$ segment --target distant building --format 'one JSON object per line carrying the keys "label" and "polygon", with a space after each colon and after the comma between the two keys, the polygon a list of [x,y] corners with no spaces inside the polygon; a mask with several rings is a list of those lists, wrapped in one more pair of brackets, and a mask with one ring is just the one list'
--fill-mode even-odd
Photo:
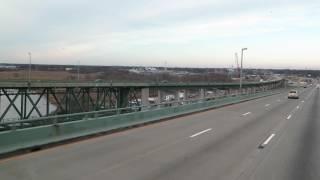
{"label": "distant building", "polygon": [[137,73],[137,74],[141,73],[141,71],[137,69],[129,69],[129,72],[133,73]]}
{"label": "distant building", "polygon": [[65,68],[65,71],[73,71],[73,68]]}
{"label": "distant building", "polygon": [[14,70],[17,69],[17,66],[13,65],[0,65],[0,69],[10,70]]}
{"label": "distant building", "polygon": [[154,71],[157,71],[157,69],[153,67],[145,67],[145,71],[152,71],[150,72]]}
{"label": "distant building", "polygon": [[156,68],[152,67],[144,67],[142,68],[135,68],[129,69],[129,72],[134,73],[138,73],[136,74],[142,73],[146,73],[148,74],[153,73],[157,73],[161,72]]}

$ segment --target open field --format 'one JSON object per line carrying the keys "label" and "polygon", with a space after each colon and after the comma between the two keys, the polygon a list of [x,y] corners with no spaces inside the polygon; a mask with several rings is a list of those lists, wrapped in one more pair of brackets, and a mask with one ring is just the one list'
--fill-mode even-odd
{"label": "open field", "polygon": [[[209,81],[224,82],[229,82],[232,80],[225,75],[217,74],[211,73],[213,74],[192,74],[178,75],[174,75],[167,73],[150,73],[142,74],[129,72],[128,70],[118,69],[112,69],[114,70],[102,71],[80,71],[79,78],[80,81],[94,81],[98,79],[106,81],[117,82],[159,82],[163,81],[174,82],[205,82]],[[41,80],[64,81],[68,81],[77,80],[77,71],[51,70],[33,70],[31,73],[31,80]],[[10,70],[6,71],[0,71],[0,80],[28,80],[28,72],[25,70]]]}
{"label": "open field", "polygon": [[[77,79],[77,74],[72,72],[62,71],[32,71],[31,76],[31,80],[73,80]],[[19,70],[17,71],[1,71],[0,74],[0,80],[27,80],[28,78],[28,72],[27,72],[23,70]],[[88,73],[86,74],[80,74],[80,79],[83,80],[95,80],[97,76],[97,73]]]}

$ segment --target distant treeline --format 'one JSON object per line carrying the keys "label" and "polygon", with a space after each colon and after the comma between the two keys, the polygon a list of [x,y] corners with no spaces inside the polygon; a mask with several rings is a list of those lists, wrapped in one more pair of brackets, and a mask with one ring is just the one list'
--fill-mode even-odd
{"label": "distant treeline", "polygon": [[[270,73],[292,75],[306,76],[311,75],[312,77],[316,77],[320,76],[320,70],[316,70],[286,69],[244,69],[245,74],[251,74],[262,75],[268,73]],[[138,66],[94,66],[82,65],[78,68],[80,68],[81,73],[87,73],[106,72],[119,71],[128,70],[134,68],[143,68]],[[32,69],[42,71],[63,71],[67,68],[71,68],[75,73],[78,67],[75,65],[56,65],[36,64],[32,64]],[[217,70],[221,72],[227,72],[229,68],[199,68],[171,67],[166,68],[172,71],[184,71],[192,73],[211,73]],[[29,64],[20,64],[2,63],[1,66],[15,66],[17,70],[23,70],[29,68]],[[164,67],[156,67],[154,68],[160,69],[164,69]],[[6,68],[0,68],[2,70],[6,70]]]}

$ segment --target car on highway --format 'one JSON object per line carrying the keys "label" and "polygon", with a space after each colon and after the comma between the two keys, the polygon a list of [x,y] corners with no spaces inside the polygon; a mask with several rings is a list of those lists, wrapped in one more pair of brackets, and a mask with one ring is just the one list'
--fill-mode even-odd
{"label": "car on highway", "polygon": [[288,99],[299,99],[298,91],[296,90],[290,90],[290,92],[288,94]]}

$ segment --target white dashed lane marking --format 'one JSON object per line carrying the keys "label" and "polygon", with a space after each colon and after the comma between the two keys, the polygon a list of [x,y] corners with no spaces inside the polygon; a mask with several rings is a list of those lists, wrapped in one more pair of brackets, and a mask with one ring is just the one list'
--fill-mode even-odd
{"label": "white dashed lane marking", "polygon": [[258,147],[260,148],[264,148],[272,139],[275,135],[276,134],[272,134]]}
{"label": "white dashed lane marking", "polygon": [[210,128],[205,130],[204,130],[195,134],[191,135],[190,138],[193,138],[207,132],[213,130]]}
{"label": "white dashed lane marking", "polygon": [[246,116],[252,113],[250,112],[248,112],[241,115]]}

